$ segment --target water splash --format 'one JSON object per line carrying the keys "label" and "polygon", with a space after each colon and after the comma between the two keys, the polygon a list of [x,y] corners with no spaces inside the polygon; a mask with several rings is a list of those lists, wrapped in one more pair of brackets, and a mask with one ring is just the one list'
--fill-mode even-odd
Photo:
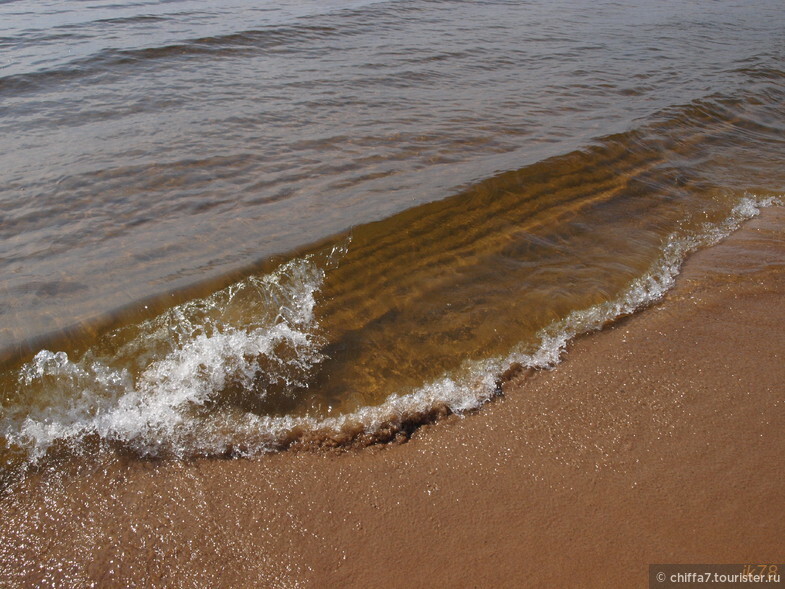
{"label": "water splash", "polygon": [[[103,356],[100,350],[90,350],[81,358],[71,359],[66,352],[42,350],[18,371],[18,402],[4,411],[6,415],[4,434],[9,445],[27,449],[32,459],[38,459],[56,440],[75,440],[93,433],[105,440],[125,442],[143,454],[157,454],[165,449],[181,456],[188,450],[177,441],[192,420],[197,420],[219,403],[221,396],[238,390],[260,404],[273,389],[284,395],[306,384],[310,372],[323,359],[317,321],[314,316],[315,296],[324,278],[324,270],[310,257],[293,260],[263,278],[250,277],[207,298],[179,306],[133,329],[133,337],[122,344],[114,357]],[[120,330],[109,339],[130,337]],[[143,367],[133,376],[135,365]],[[139,354],[139,348],[147,348],[145,354]]]}

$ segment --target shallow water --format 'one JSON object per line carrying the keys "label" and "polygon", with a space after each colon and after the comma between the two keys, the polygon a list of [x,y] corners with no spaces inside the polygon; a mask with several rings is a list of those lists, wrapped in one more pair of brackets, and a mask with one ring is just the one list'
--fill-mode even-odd
{"label": "shallow water", "polygon": [[571,337],[646,305],[667,290],[687,253],[712,242],[785,193],[784,17],[779,3],[600,4],[431,2],[235,3],[217,9],[186,2],[79,5],[55,1],[32,8],[15,1],[0,5],[6,61],[0,70],[1,127],[6,147],[0,156],[0,346],[6,364],[0,380],[7,460],[35,458],[63,441],[96,437],[148,454],[242,454],[277,448],[312,432],[375,431],[425,414],[472,409],[496,394],[498,375],[511,365],[552,366]]}

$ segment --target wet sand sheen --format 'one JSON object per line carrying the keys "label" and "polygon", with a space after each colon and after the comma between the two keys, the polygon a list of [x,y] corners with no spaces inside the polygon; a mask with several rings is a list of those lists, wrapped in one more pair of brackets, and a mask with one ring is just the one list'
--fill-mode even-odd
{"label": "wet sand sheen", "polygon": [[59,466],[54,475],[31,476],[2,501],[0,557],[2,577],[10,582],[99,583],[103,585],[368,586],[381,582],[419,586],[641,586],[646,584],[648,562],[774,562],[781,556],[785,515],[778,507],[785,492],[779,467],[785,446],[785,353],[783,297],[785,293],[785,209],[773,206],[719,245],[691,256],[675,288],[661,303],[606,330],[575,341],[561,366],[506,385],[505,396],[473,415],[423,428],[406,444],[338,454],[282,453],[249,460],[141,461],[131,458]]}

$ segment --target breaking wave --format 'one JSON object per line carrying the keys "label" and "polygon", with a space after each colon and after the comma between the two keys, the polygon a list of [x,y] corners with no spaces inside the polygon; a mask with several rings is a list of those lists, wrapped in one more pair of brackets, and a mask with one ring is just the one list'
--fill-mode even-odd
{"label": "breaking wave", "polygon": [[[346,246],[336,247],[325,257],[312,254],[289,261],[263,277],[249,277],[206,298],[180,305],[149,321],[116,330],[78,357],[44,349],[17,371],[17,389],[1,409],[4,416],[3,430],[7,452],[33,464],[59,443],[78,451],[80,442],[91,435],[146,456],[253,455],[297,445],[364,445],[408,435],[415,427],[448,414],[460,414],[474,410],[501,393],[502,376],[518,369],[549,369],[558,364],[569,342],[578,335],[596,330],[661,298],[673,285],[684,258],[694,250],[716,243],[765,206],[784,204],[780,198],[744,197],[723,222],[703,224],[698,230],[671,233],[655,263],[612,300],[570,313],[537,332],[536,342],[522,342],[503,356],[465,361],[459,369],[410,391],[393,392],[380,404],[326,417],[296,409],[297,391],[308,390],[313,373],[326,358],[327,339],[320,331],[317,296],[331,267],[339,263]],[[291,400],[290,411],[273,410],[288,405],[280,400]]]}

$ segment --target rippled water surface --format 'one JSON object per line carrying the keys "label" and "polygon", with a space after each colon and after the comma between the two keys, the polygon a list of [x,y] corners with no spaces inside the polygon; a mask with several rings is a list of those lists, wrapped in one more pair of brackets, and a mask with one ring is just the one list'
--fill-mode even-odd
{"label": "rippled water surface", "polygon": [[59,441],[98,436],[149,454],[242,453],[284,446],[309,431],[376,431],[406,416],[473,408],[495,394],[497,376],[514,363],[540,367],[557,362],[566,340],[656,299],[671,283],[685,254],[724,235],[763,204],[776,204],[785,191],[785,13],[780,2],[464,2],[460,1],[172,2],[7,2],[0,4],[0,341],[3,432],[8,460],[40,455]]}

